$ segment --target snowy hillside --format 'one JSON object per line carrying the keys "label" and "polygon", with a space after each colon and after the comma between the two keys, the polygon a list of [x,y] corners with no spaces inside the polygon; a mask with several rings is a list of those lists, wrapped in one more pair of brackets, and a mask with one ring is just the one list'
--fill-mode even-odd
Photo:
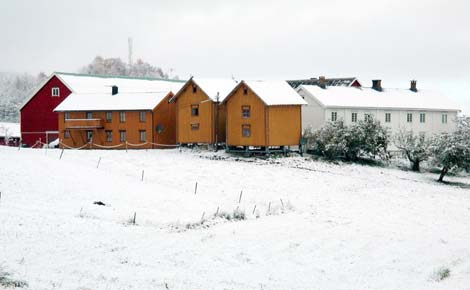
{"label": "snowy hillside", "polygon": [[[227,158],[225,154],[172,150],[126,151],[65,151],[61,159],[59,150],[37,150],[0,147],[0,273],[8,273],[9,279],[27,282],[30,289],[320,289],[468,289],[470,281],[470,180],[463,178],[448,178],[461,185],[442,185],[435,182],[436,175],[408,173],[397,170],[354,165],[336,165],[311,161],[301,157],[265,160]],[[95,201],[102,201],[106,206],[94,205]]]}

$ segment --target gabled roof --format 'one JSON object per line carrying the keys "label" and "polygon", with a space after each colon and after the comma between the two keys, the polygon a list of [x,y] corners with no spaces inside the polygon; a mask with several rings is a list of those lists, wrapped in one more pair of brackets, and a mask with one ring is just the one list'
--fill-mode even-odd
{"label": "gabled roof", "polygon": [[94,75],[81,74],[71,73],[55,72],[44,82],[37,89],[23,105],[21,109],[37,94],[37,92],[55,76],[73,93],[82,94],[98,94],[103,93],[105,94],[110,93],[112,85],[118,86],[119,92],[126,93],[142,93],[166,91],[169,92],[176,92],[184,85],[184,81],[174,80],[169,80],[157,78],[142,78],[136,77],[116,76]]}
{"label": "gabled roof", "polygon": [[[343,86],[348,87],[353,86],[353,85],[356,81],[360,87],[360,82],[354,77],[349,77],[347,78],[326,78],[325,81],[325,85],[328,86]],[[310,79],[288,80],[289,85],[295,89],[301,85],[319,85],[319,79],[317,78],[310,78]]]}
{"label": "gabled roof", "polygon": [[360,108],[383,109],[402,109],[444,111],[459,111],[458,106],[453,103],[439,92],[428,90],[418,90],[416,93],[408,89],[403,89],[385,88],[380,92],[371,88],[339,87],[327,87],[323,89],[318,86],[306,85],[301,85],[296,91],[303,92],[320,103],[323,107],[330,108]]}
{"label": "gabled roof", "polygon": [[118,111],[126,110],[130,111],[137,110],[153,110],[164,98],[171,93],[167,91],[161,91],[163,92],[147,93],[119,93],[115,95],[102,93],[96,94],[81,94],[73,93],[53,110],[57,112],[64,111]]}
{"label": "gabled roof", "polygon": [[209,99],[213,101],[217,101],[217,94],[219,97],[219,102],[223,102],[224,100],[237,84],[238,82],[233,79],[219,79],[199,78],[191,77],[184,85],[175,95],[172,99],[178,98],[181,93],[193,82],[206,94]]}
{"label": "gabled roof", "polygon": [[245,85],[251,89],[267,106],[282,105],[307,105],[307,102],[285,81],[246,81],[244,80],[233,90],[225,100],[226,100],[241,86]]}

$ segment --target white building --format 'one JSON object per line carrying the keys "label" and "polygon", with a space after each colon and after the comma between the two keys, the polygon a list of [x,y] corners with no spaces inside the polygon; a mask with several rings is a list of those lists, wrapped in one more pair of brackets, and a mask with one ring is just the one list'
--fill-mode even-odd
{"label": "white building", "polygon": [[444,96],[438,92],[426,90],[417,90],[416,81],[412,81],[410,89],[390,89],[381,87],[381,80],[376,80],[371,88],[358,87],[328,86],[302,85],[297,88],[298,93],[309,103],[302,108],[302,122],[303,130],[310,128],[319,129],[327,122],[342,119],[348,126],[371,115],[389,129],[390,133],[394,134],[400,130],[412,131],[423,136],[429,136],[435,133],[450,132],[455,128],[454,122],[460,110]]}

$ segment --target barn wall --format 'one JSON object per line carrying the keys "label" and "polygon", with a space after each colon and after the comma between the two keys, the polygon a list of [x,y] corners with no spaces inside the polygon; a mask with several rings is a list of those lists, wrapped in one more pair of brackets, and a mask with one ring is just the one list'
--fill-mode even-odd
{"label": "barn wall", "polygon": [[[115,146],[120,144],[124,144],[119,149],[125,149],[124,142],[120,142],[120,130],[125,130],[127,142],[134,144],[141,144],[139,130],[146,130],[146,138],[149,143],[153,140],[152,121],[152,111],[146,111],[146,122],[140,122],[139,117],[140,111],[126,111],[126,121],[121,123],[119,119],[119,111],[112,111],[112,122],[106,122],[106,112],[102,111],[96,111],[91,113],[93,114],[93,119],[101,119],[104,126],[104,128],[96,129],[88,129],[93,131],[93,143],[104,146]],[[59,139],[66,145],[74,148],[83,146],[87,143],[86,136],[87,129],[69,129],[70,133],[70,138],[64,138],[64,130],[66,130],[66,120],[64,120],[64,112],[59,112]],[[69,119],[86,119],[86,112],[69,112]],[[106,130],[112,130],[112,141],[107,143],[106,139]],[[152,145],[148,144],[148,145],[136,147],[130,146],[127,148],[152,148]]]}
{"label": "barn wall", "polygon": [[[55,75],[46,83],[20,111],[21,127],[22,143],[28,146],[33,146],[40,138],[42,142],[46,142],[46,131],[58,131],[58,113],[52,111],[63,101],[63,100],[71,94],[71,92]],[[60,91],[60,97],[52,97],[52,87],[59,87]],[[58,137],[56,134],[49,134],[49,143]]]}
{"label": "barn wall", "polygon": [[301,133],[301,105],[291,106],[272,106],[268,107],[268,137],[270,146],[297,145],[300,143]]}
{"label": "barn wall", "polygon": [[[182,92],[176,99],[177,133],[177,142],[182,144],[195,143],[214,143],[214,134],[213,136],[214,126],[214,106],[213,102],[209,100],[208,96],[197,86],[196,92],[194,94],[192,88],[194,82],[189,80],[189,83]],[[191,116],[191,105],[199,105],[199,116]],[[191,124],[199,124],[199,130],[191,130]]]}
{"label": "barn wall", "polygon": [[[266,108],[264,103],[256,96],[252,90],[248,88],[247,95],[244,94],[243,90],[243,86],[238,86],[236,89],[226,102],[227,116],[227,145],[232,146],[266,146],[266,133],[265,112]],[[242,125],[246,125],[251,125],[251,137],[242,137]],[[242,113],[242,106],[250,106],[250,118],[243,118]]]}
{"label": "barn wall", "polygon": [[[154,135],[153,142],[159,144],[173,145],[176,144],[176,104],[173,102],[168,102],[174,94],[169,94],[166,98],[162,100],[158,106],[153,110],[153,129]],[[169,148],[171,147],[160,146],[162,147],[156,146],[156,148]],[[160,127],[162,131],[157,133],[157,127]]]}

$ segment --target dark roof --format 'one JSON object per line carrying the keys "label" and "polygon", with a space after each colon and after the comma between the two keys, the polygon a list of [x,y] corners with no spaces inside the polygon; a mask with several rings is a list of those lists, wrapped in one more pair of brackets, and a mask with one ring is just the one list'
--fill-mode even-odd
{"label": "dark roof", "polygon": [[[326,81],[326,86],[351,86],[357,79],[353,77],[349,77],[351,78],[327,78]],[[311,79],[292,80],[288,80],[289,85],[295,89],[301,85],[319,85],[319,79],[317,78],[309,78]]]}

